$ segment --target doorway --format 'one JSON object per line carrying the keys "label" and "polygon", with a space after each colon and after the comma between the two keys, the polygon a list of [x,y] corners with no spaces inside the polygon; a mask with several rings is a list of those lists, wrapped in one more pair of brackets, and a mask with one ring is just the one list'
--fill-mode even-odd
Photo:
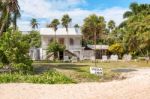
{"label": "doorway", "polygon": [[62,51],[60,51],[59,54],[59,59],[62,60],[63,60],[64,56],[64,52]]}

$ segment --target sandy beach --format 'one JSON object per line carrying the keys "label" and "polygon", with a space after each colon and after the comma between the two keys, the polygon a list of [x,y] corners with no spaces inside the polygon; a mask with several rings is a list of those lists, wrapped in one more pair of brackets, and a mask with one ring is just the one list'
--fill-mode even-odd
{"label": "sandy beach", "polygon": [[74,84],[58,85],[34,84],[0,84],[0,99],[150,99],[150,69],[140,69],[140,70],[132,72],[126,74],[124,75],[128,78],[124,80],[115,81],[100,83],[88,83]]}

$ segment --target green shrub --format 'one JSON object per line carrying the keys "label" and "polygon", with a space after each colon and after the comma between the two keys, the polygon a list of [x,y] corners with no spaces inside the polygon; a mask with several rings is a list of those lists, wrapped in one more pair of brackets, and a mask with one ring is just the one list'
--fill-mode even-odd
{"label": "green shrub", "polygon": [[39,75],[29,75],[31,74],[25,75],[21,73],[15,73],[11,74],[10,72],[10,74],[6,73],[4,74],[0,74],[0,83],[35,83],[50,84],[61,84],[74,83],[74,82],[73,80],[54,70],[51,70],[49,71]]}
{"label": "green shrub", "polygon": [[13,70],[21,72],[21,71],[25,73],[27,72],[31,72],[32,70],[32,62],[30,58],[29,57],[29,53],[28,55],[30,47],[28,40],[25,38],[27,37],[20,32],[18,31],[13,31],[12,29],[8,29],[7,32],[6,32],[1,36],[0,41],[0,61],[3,65],[0,66],[7,67],[8,67]]}

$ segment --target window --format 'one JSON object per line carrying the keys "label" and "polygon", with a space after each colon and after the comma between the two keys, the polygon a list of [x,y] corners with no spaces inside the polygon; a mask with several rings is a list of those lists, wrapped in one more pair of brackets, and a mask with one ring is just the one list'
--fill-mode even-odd
{"label": "window", "polygon": [[54,40],[52,37],[49,41],[49,42],[53,42]]}
{"label": "window", "polygon": [[59,41],[60,44],[64,44],[64,38],[60,38]]}
{"label": "window", "polygon": [[70,45],[74,45],[74,41],[71,37],[70,40]]}

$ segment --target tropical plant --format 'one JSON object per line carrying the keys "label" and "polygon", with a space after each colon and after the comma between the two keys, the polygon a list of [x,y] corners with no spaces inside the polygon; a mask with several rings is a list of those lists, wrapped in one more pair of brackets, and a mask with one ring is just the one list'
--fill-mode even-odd
{"label": "tropical plant", "polygon": [[94,41],[95,49],[95,67],[96,65],[96,45],[97,43],[96,42],[104,32],[105,30],[106,25],[105,22],[104,17],[95,15],[94,13],[93,15],[91,15],[84,19],[84,23],[82,28],[82,32],[84,36],[85,39],[88,40],[93,40]]}
{"label": "tropical plant", "polygon": [[105,33],[106,27],[106,26],[105,22],[104,17],[95,15],[94,13],[93,15],[91,15],[84,19],[84,23],[82,27],[83,38],[87,41],[90,40],[95,40],[93,39],[98,40],[99,40],[101,36]]}
{"label": "tropical plant", "polygon": [[[68,30],[69,24],[70,24],[72,20],[69,16],[70,15],[66,14],[62,17],[61,22],[63,23],[61,23],[63,27],[67,28],[66,29],[67,35],[67,40],[69,39],[68,34]],[[70,41],[66,41],[68,42]],[[68,48],[67,47],[67,49],[68,49]]]}
{"label": "tropical plant", "polygon": [[17,18],[21,17],[20,16],[20,8],[18,4],[18,0],[3,0],[1,1],[0,2],[0,7],[1,11],[0,9],[1,14],[0,21],[1,25],[0,23],[0,36],[2,36],[3,32],[6,31],[6,30],[10,25],[12,23],[15,30],[16,30],[17,24]]}
{"label": "tropical plant", "polygon": [[112,20],[111,19],[108,23],[108,26],[109,32],[115,29],[116,26],[114,21]]}
{"label": "tropical plant", "polygon": [[16,31],[15,32],[11,29],[8,30],[8,31],[4,33],[4,36],[3,34],[0,40],[0,59],[1,57],[0,61],[2,62],[3,66],[4,67],[8,67],[12,72],[12,70],[25,72],[25,73],[32,70],[32,65],[31,67],[32,61],[30,59],[28,54],[30,46],[29,45],[28,40],[27,42],[24,38],[24,34],[23,36],[20,32]]}
{"label": "tropical plant", "polygon": [[37,21],[37,19],[33,18],[31,20],[30,26],[31,24],[32,29],[34,29],[38,28],[39,24]]}
{"label": "tropical plant", "polygon": [[39,48],[41,45],[41,37],[39,32],[37,31],[32,31],[28,34],[24,35],[24,39],[29,42],[30,48]]}
{"label": "tropical plant", "polygon": [[80,28],[80,27],[77,23],[76,25],[75,23],[74,28]]}
{"label": "tropical plant", "polygon": [[61,44],[60,44],[57,42],[52,42],[50,43],[49,44],[47,49],[47,53],[49,53],[53,52],[54,54],[54,58],[55,60],[58,56],[58,52],[60,52],[61,50],[61,52],[65,50],[65,46]]}
{"label": "tropical plant", "polygon": [[114,54],[118,54],[118,55],[123,53],[124,51],[122,44],[118,43],[116,43],[112,45],[107,49]]}
{"label": "tropical plant", "polygon": [[54,21],[53,19],[50,25],[50,27],[52,27],[55,33],[55,42],[56,40],[56,32],[58,28],[58,26],[60,23],[58,19],[54,19]]}
{"label": "tropical plant", "polygon": [[72,19],[70,18],[68,14],[66,14],[62,17],[61,22],[62,20],[62,26],[65,27],[67,32],[68,32],[68,28],[70,23],[71,23]]}
{"label": "tropical plant", "polygon": [[147,9],[150,9],[150,4],[142,4],[132,3],[130,6],[130,11],[125,12],[124,17],[125,18],[127,19],[120,25],[120,29],[122,30],[122,34],[124,34],[122,36],[123,40],[124,48],[126,48],[126,51],[129,52],[133,53],[137,55],[140,55],[145,56],[147,53],[147,51],[150,51],[150,45],[149,47],[150,41],[150,33],[149,35],[150,27],[150,23],[147,21],[150,21],[150,10]]}

